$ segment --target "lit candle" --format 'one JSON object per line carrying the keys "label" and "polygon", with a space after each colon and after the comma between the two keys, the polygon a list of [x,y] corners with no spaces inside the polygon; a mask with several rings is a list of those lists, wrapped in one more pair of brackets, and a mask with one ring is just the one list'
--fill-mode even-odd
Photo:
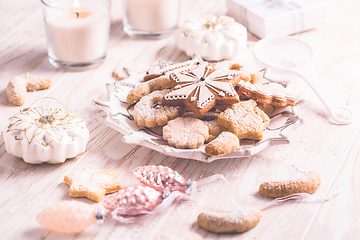
{"label": "lit candle", "polygon": [[94,64],[103,62],[106,56],[109,35],[110,23],[110,0],[85,1],[81,2],[77,0],[56,1],[46,0],[42,0],[43,4],[45,25],[48,42],[48,52],[50,62],[57,67],[80,67],[89,66]]}
{"label": "lit candle", "polygon": [[124,31],[130,35],[143,35],[147,36],[152,35],[166,35],[172,32],[177,26],[179,18],[180,6],[181,0],[122,0],[123,5],[124,21]]}

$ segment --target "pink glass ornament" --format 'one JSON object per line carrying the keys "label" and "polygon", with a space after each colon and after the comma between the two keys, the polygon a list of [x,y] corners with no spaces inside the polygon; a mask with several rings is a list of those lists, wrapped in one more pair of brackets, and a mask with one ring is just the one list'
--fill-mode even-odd
{"label": "pink glass ornament", "polygon": [[187,182],[182,175],[168,167],[163,166],[159,165],[159,166],[152,165],[148,166],[143,166],[139,167],[134,170],[134,174],[139,180],[142,183],[157,190],[161,190],[168,189],[172,192],[177,191],[185,192],[188,183]]}
{"label": "pink glass ornament", "polygon": [[146,186],[136,185],[138,186],[132,186],[125,189],[121,189],[116,193],[106,196],[103,202],[103,206],[107,209],[111,211],[118,209],[122,210],[122,214],[133,214],[139,213],[142,211],[150,211],[160,204],[163,199],[162,192],[156,190],[150,187]]}
{"label": "pink glass ornament", "polygon": [[71,201],[65,201],[53,205],[43,210],[37,215],[36,220],[43,226],[51,230],[64,233],[77,233],[82,231],[88,227],[96,222],[96,215],[94,210],[92,206],[81,202]]}

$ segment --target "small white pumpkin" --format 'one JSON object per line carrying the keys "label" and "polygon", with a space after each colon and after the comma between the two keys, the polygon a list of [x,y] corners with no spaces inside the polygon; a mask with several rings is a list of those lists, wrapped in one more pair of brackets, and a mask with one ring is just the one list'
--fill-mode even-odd
{"label": "small white pumpkin", "polygon": [[64,110],[55,108],[45,109],[41,107],[35,108],[26,108],[15,115],[9,118],[9,123],[7,128],[3,131],[3,135],[6,151],[10,154],[23,159],[26,163],[39,164],[45,162],[53,164],[62,163],[68,158],[72,158],[86,151],[86,145],[89,140],[89,132],[83,119]]}
{"label": "small white pumpkin", "polygon": [[242,54],[247,48],[247,29],[242,25],[229,16],[217,16],[209,14],[202,17],[186,20],[175,32],[175,40],[177,47],[185,51],[188,56],[193,56],[194,53],[198,53],[202,58],[208,61],[219,61],[225,59],[231,60]]}

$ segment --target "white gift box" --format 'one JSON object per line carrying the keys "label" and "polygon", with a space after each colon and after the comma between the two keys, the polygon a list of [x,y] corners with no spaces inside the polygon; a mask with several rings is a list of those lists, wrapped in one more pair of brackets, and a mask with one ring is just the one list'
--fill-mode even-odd
{"label": "white gift box", "polygon": [[308,30],[317,27],[326,20],[327,12],[327,0],[258,0],[226,0],[228,9],[228,15],[232,17],[237,21],[247,27],[248,31],[261,38],[270,37],[289,35]]}

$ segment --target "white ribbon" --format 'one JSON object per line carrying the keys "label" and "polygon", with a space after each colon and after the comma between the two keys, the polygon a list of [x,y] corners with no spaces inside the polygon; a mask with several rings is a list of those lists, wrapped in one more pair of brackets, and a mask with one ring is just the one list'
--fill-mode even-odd
{"label": "white ribbon", "polygon": [[[151,211],[137,210],[130,210],[122,208],[117,208],[111,212],[112,216],[112,218],[122,223],[126,224],[133,223],[137,221],[141,221],[152,218],[162,212],[167,208],[173,203],[175,199],[183,194],[179,191],[173,191],[168,197],[163,200],[163,202]],[[120,215],[126,215],[135,216],[133,217],[124,217]],[[139,215],[141,216],[136,216]]]}
{"label": "white ribbon", "polygon": [[[220,174],[216,174],[209,177],[202,179],[198,181],[194,181],[185,194],[179,191],[172,192],[169,196],[164,199],[161,204],[160,204],[151,211],[141,210],[131,210],[123,208],[117,208],[111,212],[112,218],[124,224],[128,224],[149,219],[161,213],[167,208],[174,202],[176,198],[180,197],[186,200],[192,200],[191,196],[187,195],[192,193],[198,187],[216,180],[221,179],[227,182],[226,178]],[[125,218],[124,215],[130,216]]]}
{"label": "white ribbon", "polygon": [[310,202],[323,202],[328,201],[339,194],[342,190],[341,190],[328,197],[324,198],[319,198],[307,193],[297,193],[286,196],[285,197],[277,198],[270,202],[263,205],[258,209],[263,210],[264,210],[275,205],[279,203],[284,202],[291,200],[298,200]]}

